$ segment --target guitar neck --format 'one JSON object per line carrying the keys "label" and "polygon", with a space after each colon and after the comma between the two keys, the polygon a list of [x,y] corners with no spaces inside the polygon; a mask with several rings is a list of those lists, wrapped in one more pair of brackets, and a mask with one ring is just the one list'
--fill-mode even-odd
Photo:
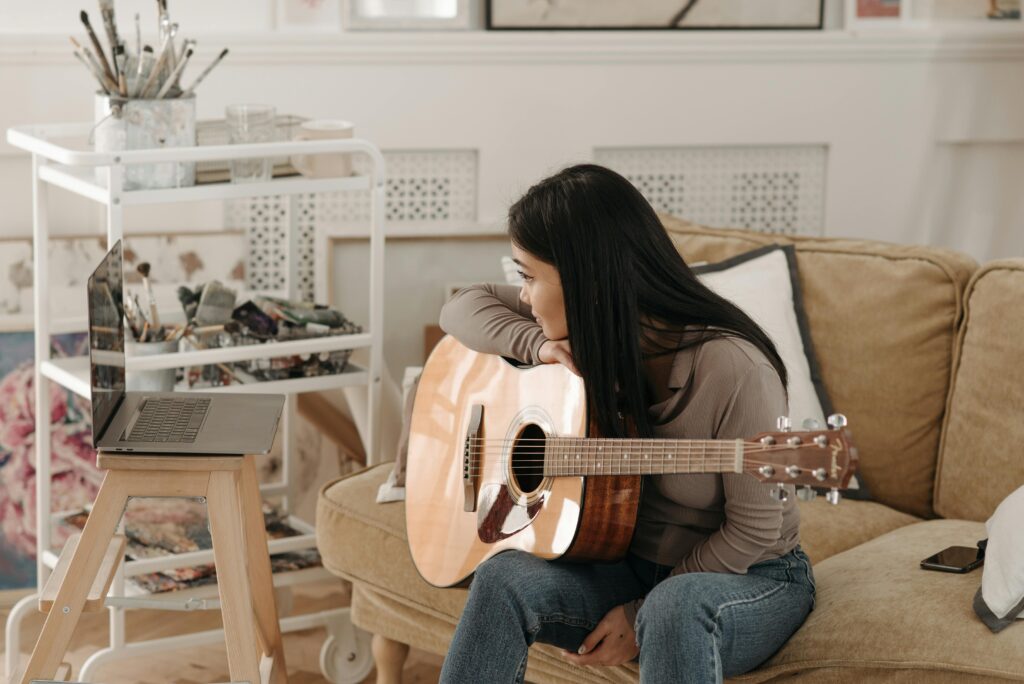
{"label": "guitar neck", "polygon": [[548,438],[545,445],[544,458],[544,475],[550,476],[637,475],[650,474],[743,472],[744,453],[760,446],[740,439],[728,440],[617,439],[591,438]]}

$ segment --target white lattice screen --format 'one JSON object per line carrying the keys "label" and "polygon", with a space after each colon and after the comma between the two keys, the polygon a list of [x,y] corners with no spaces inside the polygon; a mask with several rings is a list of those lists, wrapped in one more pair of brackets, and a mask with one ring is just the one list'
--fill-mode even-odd
{"label": "white lattice screen", "polygon": [[[384,151],[387,171],[385,218],[386,223],[406,222],[426,225],[477,220],[477,182],[478,156],[476,150],[439,150],[435,151]],[[248,253],[246,268],[247,286],[254,290],[280,290],[286,287],[287,232],[289,224],[289,198],[281,196],[234,200],[226,203],[226,222],[228,227],[245,229],[247,237]],[[369,219],[369,193],[365,191],[340,192],[298,196],[297,287],[301,298],[312,301],[314,288],[314,239],[317,226],[366,225]],[[353,167],[357,174],[367,173],[369,161],[362,155],[353,157]]]}
{"label": "white lattice screen", "polygon": [[795,145],[791,146],[716,146],[649,148],[596,148],[594,154],[595,162],[613,168],[634,183],[657,210],[670,213],[703,225],[740,228],[790,234],[821,235],[824,227],[824,206],[827,147],[823,145]]}

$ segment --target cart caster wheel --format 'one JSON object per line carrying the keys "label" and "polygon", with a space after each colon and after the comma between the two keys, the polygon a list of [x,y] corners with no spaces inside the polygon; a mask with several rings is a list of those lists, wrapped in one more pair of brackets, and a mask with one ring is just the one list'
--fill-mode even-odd
{"label": "cart caster wheel", "polygon": [[333,684],[358,684],[364,680],[374,667],[371,645],[371,634],[348,624],[328,635],[322,647],[320,655],[320,668],[326,679]]}
{"label": "cart caster wheel", "polygon": [[287,616],[292,613],[294,606],[294,594],[291,587],[274,587],[275,601],[279,619]]}

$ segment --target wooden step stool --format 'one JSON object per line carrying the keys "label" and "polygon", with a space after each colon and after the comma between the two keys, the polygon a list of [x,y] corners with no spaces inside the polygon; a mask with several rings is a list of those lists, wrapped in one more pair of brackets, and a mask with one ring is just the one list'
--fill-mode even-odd
{"label": "wooden step stool", "polygon": [[253,456],[189,456],[98,453],[98,467],[107,471],[81,537],[67,545],[40,598],[40,610],[48,614],[25,671],[10,681],[27,684],[34,679],[49,679],[57,674],[82,611],[100,609],[123,554],[124,538],[114,534],[130,497],[206,497],[230,675],[234,682],[281,684],[287,682],[283,650],[271,573],[262,507]]}

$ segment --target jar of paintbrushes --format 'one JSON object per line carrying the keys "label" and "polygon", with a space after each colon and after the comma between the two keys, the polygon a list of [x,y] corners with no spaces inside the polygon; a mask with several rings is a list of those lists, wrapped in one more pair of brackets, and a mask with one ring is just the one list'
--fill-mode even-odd
{"label": "jar of paintbrushes", "polygon": [[[143,289],[141,301],[137,293],[124,299],[124,310],[127,327],[131,334],[125,343],[126,356],[146,356],[177,352],[183,330],[182,326],[164,324],[159,317],[149,278],[150,266],[149,262],[141,262],[137,268],[137,272],[141,277]],[[126,377],[126,388],[133,391],[172,391],[176,383],[177,372],[175,368],[129,372]]]}
{"label": "jar of paintbrushes", "polygon": [[[108,45],[104,46],[84,9],[79,15],[88,37],[85,46],[72,36],[76,57],[88,70],[99,85],[95,105],[94,150],[109,152],[138,149],[153,149],[196,145],[196,113],[195,88],[228,53],[226,48],[196,77],[189,82],[183,78],[194,54],[195,40],[179,39],[179,26],[171,20],[166,0],[157,0],[157,29],[153,44],[144,43],[140,15],[135,13],[135,34],[133,43],[120,36],[113,0],[99,0],[100,14]],[[123,190],[184,187],[195,184],[195,162],[168,162],[125,166]],[[96,169],[99,180],[105,179],[106,170]]]}

